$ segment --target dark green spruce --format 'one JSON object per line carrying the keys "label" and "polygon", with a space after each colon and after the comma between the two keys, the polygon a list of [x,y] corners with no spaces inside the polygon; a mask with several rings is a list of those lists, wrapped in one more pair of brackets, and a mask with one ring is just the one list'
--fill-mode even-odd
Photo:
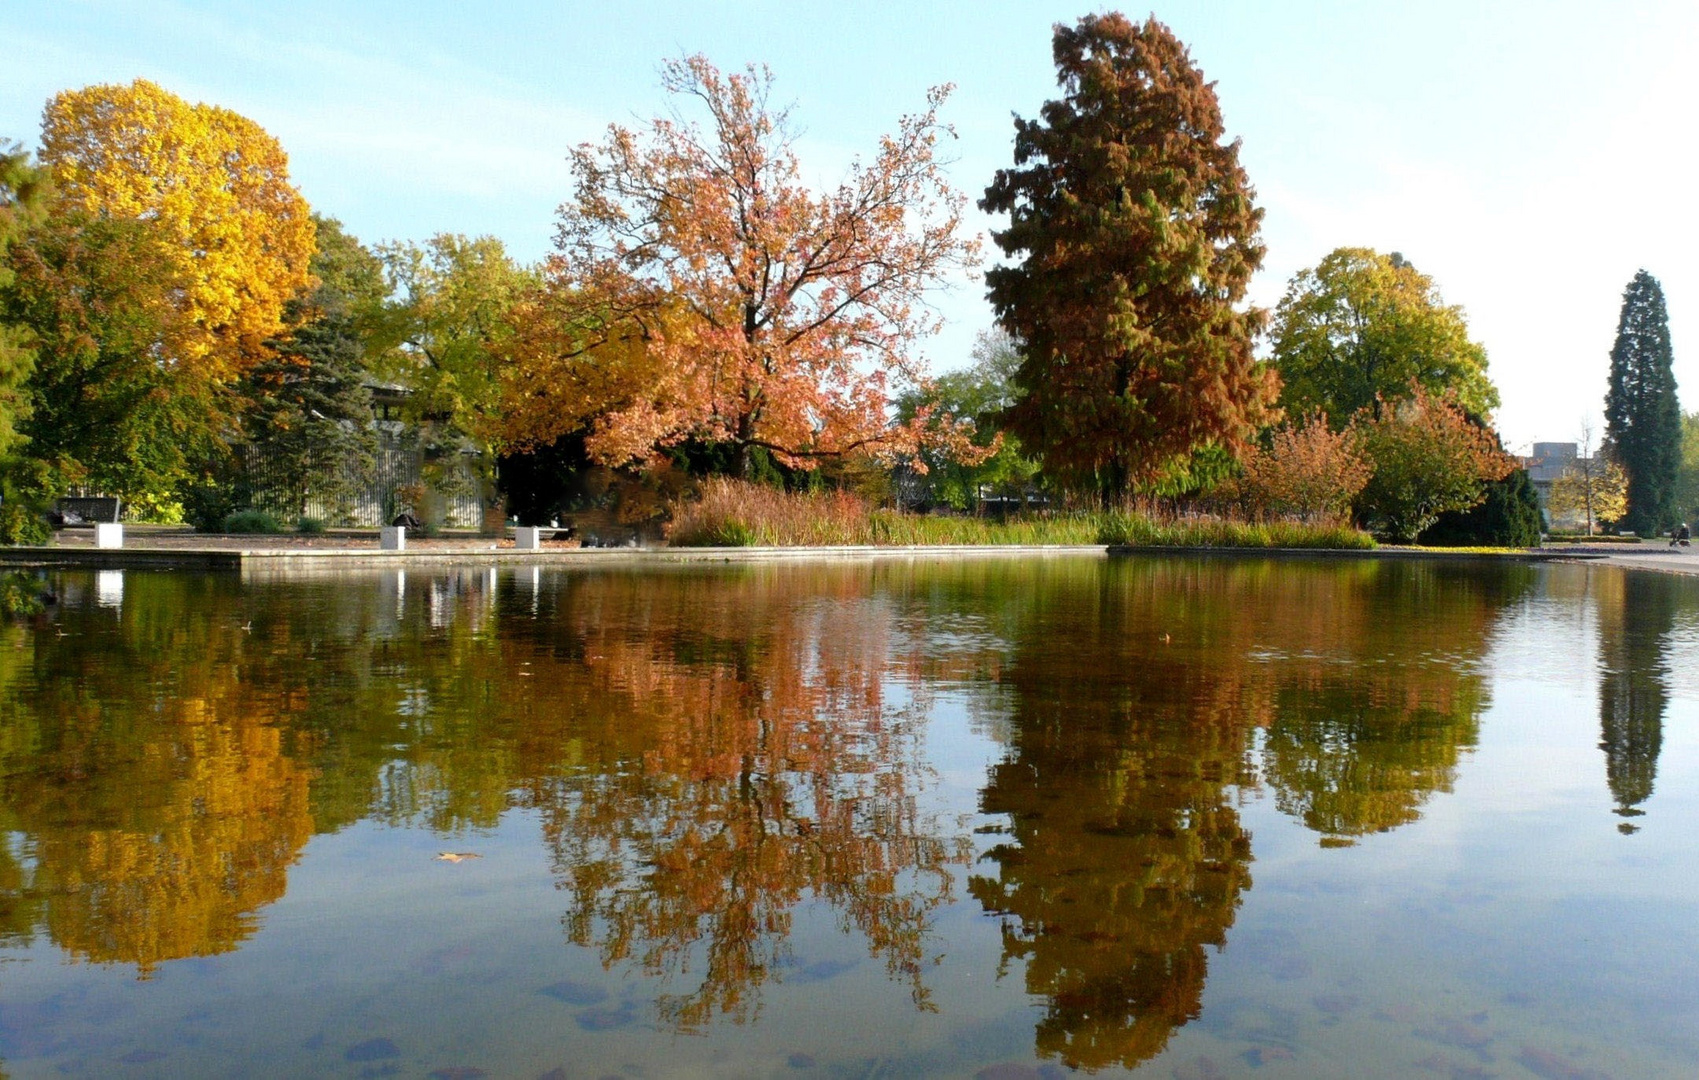
{"label": "dark green spruce", "polygon": [[249,445],[245,466],[255,505],[279,515],[307,517],[310,505],[326,509],[332,517],[341,517],[375,470],[377,450],[365,359],[365,320],[384,286],[376,259],[333,219],[317,218],[319,249],[312,264],[320,285],[290,313],[297,326],[248,376],[246,388],[252,403],[245,422]]}
{"label": "dark green spruce", "polygon": [[1605,412],[1605,453],[1629,474],[1628,509],[1622,527],[1649,536],[1673,524],[1675,487],[1681,458],[1681,416],[1672,367],[1673,359],[1665,300],[1659,281],[1641,269],[1625,290],[1616,339],[1612,352]]}

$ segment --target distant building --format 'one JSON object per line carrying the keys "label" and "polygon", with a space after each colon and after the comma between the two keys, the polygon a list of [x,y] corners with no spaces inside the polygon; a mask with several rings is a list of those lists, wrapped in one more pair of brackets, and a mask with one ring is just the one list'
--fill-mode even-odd
{"label": "distant building", "polygon": [[1592,459],[1580,457],[1578,445],[1572,442],[1535,442],[1531,454],[1521,460],[1539,497],[1543,515],[1548,527],[1581,527],[1585,525],[1584,518],[1569,514],[1553,517],[1549,503],[1553,482],[1571,467],[1590,463]]}

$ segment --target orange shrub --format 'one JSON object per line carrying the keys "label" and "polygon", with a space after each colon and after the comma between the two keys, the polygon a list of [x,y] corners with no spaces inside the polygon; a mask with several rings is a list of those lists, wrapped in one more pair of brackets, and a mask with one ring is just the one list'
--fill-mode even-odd
{"label": "orange shrub", "polygon": [[1245,457],[1236,492],[1247,514],[1253,518],[1286,517],[1312,523],[1341,521],[1347,514],[1353,499],[1364,489],[1374,470],[1351,428],[1338,432],[1330,430],[1324,414],[1316,414],[1297,426],[1283,427],[1274,434],[1270,447],[1255,449]]}

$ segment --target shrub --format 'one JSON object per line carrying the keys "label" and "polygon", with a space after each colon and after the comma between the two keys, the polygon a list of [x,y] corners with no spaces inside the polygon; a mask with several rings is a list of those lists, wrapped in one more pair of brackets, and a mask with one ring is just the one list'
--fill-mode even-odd
{"label": "shrub", "polygon": [[221,524],[221,531],[232,534],[270,534],[284,532],[283,526],[276,517],[266,511],[254,509],[243,509],[228,514]]}
{"label": "shrub", "polygon": [[1450,397],[1434,396],[1413,384],[1411,399],[1381,405],[1379,417],[1365,407],[1352,424],[1375,471],[1356,501],[1358,515],[1375,533],[1395,541],[1412,542],[1444,512],[1469,509],[1484,500],[1484,482],[1505,478],[1516,466],[1489,431],[1471,422]]}
{"label": "shrub", "polygon": [[57,497],[65,491],[74,477],[59,463],[27,459],[0,461],[0,544],[38,546],[47,544],[53,535],[46,516]]}
{"label": "shrub", "polygon": [[1119,544],[1180,547],[1242,547],[1371,548],[1374,540],[1347,525],[1278,521],[1254,524],[1205,518],[1160,522],[1147,513],[1131,511],[1080,513],[992,520],[972,517],[919,515],[893,510],[876,510],[851,493],[788,493],[767,486],[717,478],[703,485],[701,500],[679,507],[668,539],[676,546],[979,545],[1074,545]]}
{"label": "shrub", "polygon": [[1193,548],[1211,547],[1265,549],[1294,548],[1317,549],[1371,549],[1376,546],[1372,537],[1344,523],[1317,524],[1287,520],[1245,522],[1208,518],[1161,521],[1142,513],[1119,511],[1107,514],[1097,537],[1099,543],[1133,546]]}
{"label": "shrub", "polygon": [[1276,430],[1269,447],[1252,450],[1243,460],[1243,472],[1236,484],[1236,492],[1245,511],[1256,519],[1293,517],[1309,522],[1337,523],[1347,515],[1352,502],[1369,482],[1373,469],[1351,428],[1336,433],[1329,428],[1325,415],[1317,414],[1299,425]]}
{"label": "shrub", "polygon": [[326,531],[326,523],[321,519],[306,516],[302,516],[297,520],[296,529],[297,533],[313,535],[322,534]]}
{"label": "shrub", "polygon": [[774,487],[715,477],[703,483],[700,499],[679,509],[669,534],[670,543],[682,546],[812,546],[874,543],[871,506],[857,495],[842,491],[789,493]]}
{"label": "shrub", "polygon": [[1525,469],[1517,469],[1503,480],[1487,483],[1484,501],[1470,510],[1445,512],[1419,537],[1423,545],[1455,547],[1487,546],[1492,547],[1539,547],[1542,537],[1543,523],[1538,496]]}
{"label": "shrub", "polygon": [[51,537],[51,530],[44,515],[31,506],[8,503],[0,506],[0,544],[9,545],[37,546],[46,545]]}

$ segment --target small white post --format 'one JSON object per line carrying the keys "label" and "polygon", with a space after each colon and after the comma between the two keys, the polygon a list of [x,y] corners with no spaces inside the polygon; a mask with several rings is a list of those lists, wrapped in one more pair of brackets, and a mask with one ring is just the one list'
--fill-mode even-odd
{"label": "small white post", "polygon": [[515,549],[532,550],[539,550],[541,545],[541,529],[537,527],[515,527]]}
{"label": "small white post", "polygon": [[103,549],[118,549],[123,547],[123,527],[121,523],[96,523],[95,528],[96,547]]}
{"label": "small white post", "polygon": [[385,526],[380,528],[380,549],[388,551],[400,551],[405,550],[406,532],[405,527],[393,526]]}

